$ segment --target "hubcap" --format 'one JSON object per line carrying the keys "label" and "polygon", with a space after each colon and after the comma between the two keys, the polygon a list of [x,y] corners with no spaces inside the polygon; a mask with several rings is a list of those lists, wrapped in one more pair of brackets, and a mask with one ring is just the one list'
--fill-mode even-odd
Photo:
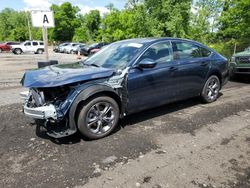
{"label": "hubcap", "polygon": [[108,103],[106,102],[101,102],[97,103],[91,107],[87,114],[86,119],[87,128],[93,133],[98,135],[103,134],[110,130],[114,123],[115,118],[114,111],[113,107]]}
{"label": "hubcap", "polygon": [[211,99],[211,101],[216,99],[218,95],[219,91],[219,83],[217,79],[213,78],[211,79],[210,79],[207,85],[206,91],[207,97],[210,101]]}

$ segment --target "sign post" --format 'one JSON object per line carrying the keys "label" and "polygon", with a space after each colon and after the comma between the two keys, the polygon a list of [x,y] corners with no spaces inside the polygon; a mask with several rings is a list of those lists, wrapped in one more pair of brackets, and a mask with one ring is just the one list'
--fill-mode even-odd
{"label": "sign post", "polygon": [[34,10],[36,11],[31,11],[32,21],[33,28],[34,27],[41,27],[42,29],[43,37],[45,52],[46,61],[50,60],[49,59],[48,46],[48,35],[47,28],[55,27],[54,26],[54,18],[53,13],[54,12],[50,11]]}

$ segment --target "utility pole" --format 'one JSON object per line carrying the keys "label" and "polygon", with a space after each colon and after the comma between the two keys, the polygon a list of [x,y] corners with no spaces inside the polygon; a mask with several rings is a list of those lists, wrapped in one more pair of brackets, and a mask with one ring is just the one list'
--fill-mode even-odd
{"label": "utility pole", "polygon": [[47,27],[42,27],[43,39],[44,42],[45,56],[47,63],[49,59],[48,48],[48,38]]}
{"label": "utility pole", "polygon": [[29,14],[28,11],[26,15],[27,19],[28,26],[29,36],[29,40],[32,40],[32,35],[31,30],[29,16]]}

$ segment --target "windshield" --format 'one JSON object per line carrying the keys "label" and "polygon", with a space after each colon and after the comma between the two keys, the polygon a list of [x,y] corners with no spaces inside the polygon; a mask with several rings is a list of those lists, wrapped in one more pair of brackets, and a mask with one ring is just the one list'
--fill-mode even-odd
{"label": "windshield", "polygon": [[84,61],[84,64],[98,66],[108,68],[122,69],[125,68],[135,55],[139,52],[143,45],[139,43],[120,42],[118,43],[114,43],[107,46],[103,48],[98,52]]}

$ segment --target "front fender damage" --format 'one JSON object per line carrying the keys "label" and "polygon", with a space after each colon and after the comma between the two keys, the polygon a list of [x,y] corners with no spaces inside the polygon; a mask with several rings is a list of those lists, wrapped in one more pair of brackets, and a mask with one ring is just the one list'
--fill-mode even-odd
{"label": "front fender damage", "polygon": [[51,99],[53,102],[46,101],[48,91],[31,88],[25,101],[24,107],[24,111],[25,115],[35,119],[42,119],[44,123],[43,126],[47,129],[46,133],[50,136],[55,138],[59,138],[71,135],[77,132],[76,118],[78,105],[83,101],[96,94],[104,92],[111,92],[118,97],[120,101],[121,113],[121,117],[126,116],[127,96],[127,83],[128,67],[115,75],[109,78],[101,79],[94,80],[83,83],[79,83],[72,86],[67,87],[68,92],[63,99],[56,95],[60,95],[60,92],[55,94],[54,98]]}

